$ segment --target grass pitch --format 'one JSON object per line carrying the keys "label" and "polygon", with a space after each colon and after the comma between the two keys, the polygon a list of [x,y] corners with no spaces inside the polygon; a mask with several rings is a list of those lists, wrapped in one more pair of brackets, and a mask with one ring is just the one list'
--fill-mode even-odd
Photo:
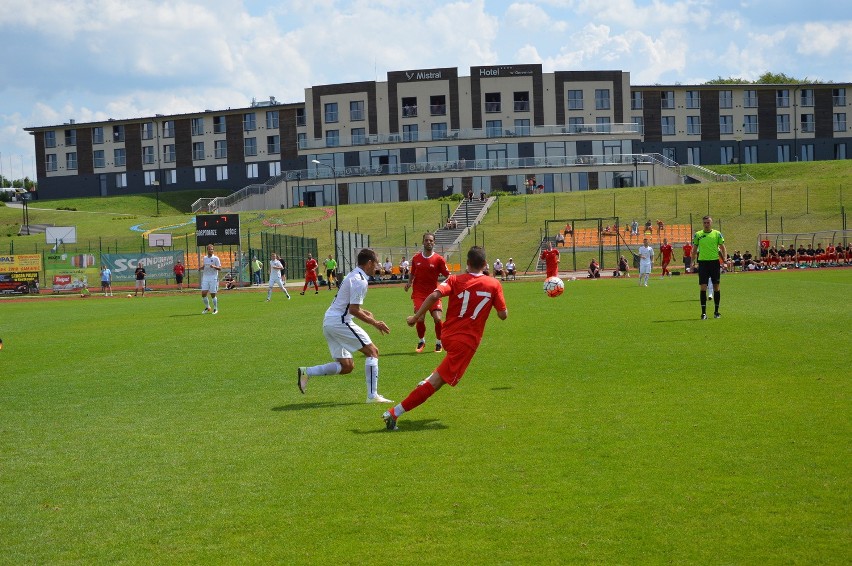
{"label": "grass pitch", "polygon": [[[265,292],[222,292],[219,316],[203,316],[198,292],[135,298],[43,298],[0,302],[0,534],[0,563],[312,563],[526,564],[553,563],[848,564],[851,559],[849,330],[852,269],[723,275],[721,320],[701,321],[696,280],[691,277],[655,278],[643,289],[635,279],[568,282],[562,298],[545,298],[539,281],[506,283],[509,320],[490,319],[482,346],[459,387],[439,390],[427,403],[400,418],[398,433],[384,431],[380,406],[366,405],[362,356],[353,375],[313,378],[304,397],[296,388],[295,366],[326,362],[329,356],[319,325],[332,293],[265,300]],[[380,392],[398,402],[437,365],[441,354],[414,354],[415,332],[403,323],[412,306],[401,287],[371,288],[366,306],[392,326],[389,336],[370,331],[380,350]]]}

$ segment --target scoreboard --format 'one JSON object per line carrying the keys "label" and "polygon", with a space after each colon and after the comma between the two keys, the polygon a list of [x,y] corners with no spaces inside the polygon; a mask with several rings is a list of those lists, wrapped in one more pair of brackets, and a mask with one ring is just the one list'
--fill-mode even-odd
{"label": "scoreboard", "polygon": [[196,246],[203,247],[209,244],[224,245],[240,245],[240,227],[239,214],[221,214],[217,215],[196,215]]}

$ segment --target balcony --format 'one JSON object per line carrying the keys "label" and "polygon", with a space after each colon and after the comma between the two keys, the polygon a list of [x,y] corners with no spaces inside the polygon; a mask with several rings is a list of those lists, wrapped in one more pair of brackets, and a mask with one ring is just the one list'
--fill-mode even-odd
{"label": "balcony", "polygon": [[501,102],[485,102],[485,113],[497,113],[501,112]]}
{"label": "balcony", "polygon": [[529,107],[529,101],[514,101],[514,112],[528,112],[530,108]]}
{"label": "balcony", "polygon": [[403,118],[411,117],[417,117],[418,114],[417,109],[417,105],[413,106],[403,106],[402,113]]}
{"label": "balcony", "polygon": [[[446,104],[438,104],[436,105],[430,105],[430,116],[446,116]],[[415,110],[416,112],[416,107]]]}

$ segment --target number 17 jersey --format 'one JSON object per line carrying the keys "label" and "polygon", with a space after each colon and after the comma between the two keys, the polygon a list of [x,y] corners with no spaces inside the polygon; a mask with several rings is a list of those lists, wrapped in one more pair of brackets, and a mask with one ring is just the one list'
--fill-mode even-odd
{"label": "number 17 jersey", "polygon": [[486,275],[465,273],[457,275],[451,275],[436,287],[449,301],[442,332],[442,340],[462,342],[475,349],[481,342],[486,322],[493,306],[499,312],[507,309],[501,284],[497,279]]}

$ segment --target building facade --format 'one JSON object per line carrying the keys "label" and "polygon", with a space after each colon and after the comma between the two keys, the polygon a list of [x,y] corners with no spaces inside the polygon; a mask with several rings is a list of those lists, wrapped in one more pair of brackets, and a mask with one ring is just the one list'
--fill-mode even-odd
{"label": "building facade", "polygon": [[460,76],[456,67],[388,72],[387,80],[312,86],[306,89],[304,102],[283,104],[271,99],[243,108],[90,123],[26,128],[34,136],[39,190],[43,198],[124,194],[171,190],[204,189],[235,190],[265,182],[279,191],[276,204],[284,207],[417,200],[453,193],[511,191],[563,192],[681,182],[671,166],[677,163],[702,165],[847,158],[852,135],[846,121],[848,84],[774,85],[630,86],[629,73],[618,71],[559,71],[544,74],[540,65],[472,66],[468,76]]}

